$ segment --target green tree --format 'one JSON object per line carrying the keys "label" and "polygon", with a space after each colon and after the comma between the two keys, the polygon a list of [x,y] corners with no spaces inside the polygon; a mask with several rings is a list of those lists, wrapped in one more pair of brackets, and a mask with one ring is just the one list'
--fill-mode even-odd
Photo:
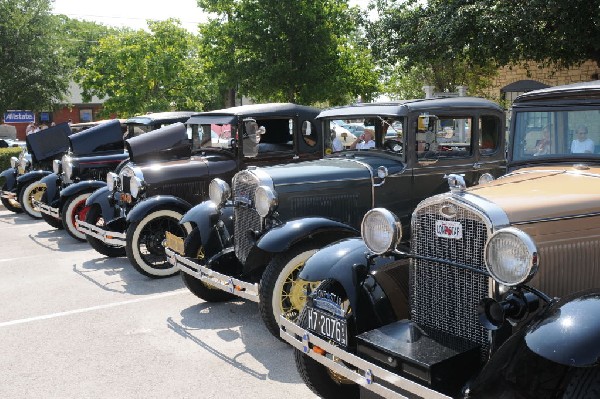
{"label": "green tree", "polygon": [[366,99],[374,97],[379,90],[378,71],[374,68],[369,49],[362,45],[358,28],[358,9],[348,7],[347,0],[298,0],[287,2],[276,0],[198,0],[199,6],[213,14],[209,22],[200,26],[203,55],[207,62],[208,72],[221,89],[234,89],[259,101],[285,101],[308,104],[319,102],[334,104],[346,103],[359,95]]}
{"label": "green tree", "polygon": [[426,2],[411,0],[401,2],[392,0],[376,0],[382,17],[370,35],[375,51],[379,58],[384,54],[407,59],[407,67],[417,64],[424,65],[434,59],[439,60],[461,58],[467,65],[487,68],[491,65],[500,66],[529,61],[535,61],[546,66],[569,67],[590,59],[600,62],[600,0],[430,0]]}
{"label": "green tree", "polygon": [[165,21],[149,21],[149,32],[142,30],[135,31],[127,30],[101,38],[97,46],[93,48],[83,68],[78,69],[78,79],[83,89],[84,98],[88,99],[92,96],[105,98],[103,113],[116,113],[124,117],[151,111],[182,110],[202,110],[211,100],[211,88],[204,73],[202,61],[198,54],[198,41],[196,37],[182,28],[177,20],[170,19]]}
{"label": "green tree", "polygon": [[437,91],[452,92],[456,90],[456,86],[467,86],[470,94],[483,95],[484,89],[497,72],[497,63],[491,58],[476,58],[471,52],[469,44],[456,45],[456,38],[451,34],[452,28],[457,30],[457,37],[461,34],[460,28],[469,26],[470,22],[463,14],[452,15],[449,7],[443,11],[434,7],[435,0],[425,3],[418,1],[398,2],[381,0],[376,3],[379,8],[380,18],[369,26],[367,36],[372,46],[375,57],[385,70],[386,82],[385,86],[388,95],[406,98],[405,95],[424,95],[421,87],[426,84],[435,86]]}
{"label": "green tree", "polygon": [[27,109],[38,111],[50,109],[63,98],[68,89],[69,70],[61,44],[61,34],[55,19],[50,13],[50,0],[1,0],[0,5],[0,72],[0,113],[10,109]]}

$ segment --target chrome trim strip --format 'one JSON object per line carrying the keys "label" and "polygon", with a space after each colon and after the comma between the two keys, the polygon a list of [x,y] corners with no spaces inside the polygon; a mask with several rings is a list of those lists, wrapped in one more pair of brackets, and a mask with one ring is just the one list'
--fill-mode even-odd
{"label": "chrome trim strip", "polygon": [[[402,390],[421,397],[431,399],[449,399],[449,397],[384,369],[336,346],[312,334],[280,315],[279,319],[280,331],[280,337],[295,348],[336,373],[385,398],[392,399],[406,399],[408,398],[377,382],[378,379]],[[320,355],[313,351],[312,346],[317,346],[336,358],[358,370],[351,369],[325,355]]]}
{"label": "chrome trim strip", "polygon": [[[179,254],[165,246],[165,252],[169,263],[184,272],[197,279],[210,285],[215,288],[229,293],[236,296],[241,297],[254,302],[259,302],[258,283],[250,283],[222,274],[198,264]],[[235,289],[239,286],[242,290]]]}
{"label": "chrome trim strip", "polygon": [[51,216],[57,219],[61,219],[59,208],[54,208],[50,206],[47,204],[35,199],[32,199],[32,203],[35,207],[39,208],[40,212]]}
{"label": "chrome trim strip", "polygon": [[552,218],[543,218],[517,222],[512,223],[513,226],[523,225],[535,223],[548,222],[576,219],[600,216],[600,212],[596,212],[592,213],[582,214],[558,217]]}
{"label": "chrome trim strip", "polygon": [[123,233],[105,230],[98,226],[80,220],[76,218],[76,226],[78,230],[87,235],[89,235],[107,244],[116,246],[125,247],[126,243],[126,233]]}

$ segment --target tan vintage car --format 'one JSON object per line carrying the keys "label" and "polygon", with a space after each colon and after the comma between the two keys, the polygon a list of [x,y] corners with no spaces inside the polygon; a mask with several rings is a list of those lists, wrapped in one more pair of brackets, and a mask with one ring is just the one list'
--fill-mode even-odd
{"label": "tan vintage car", "polygon": [[450,192],[422,200],[411,217],[411,251],[400,249],[401,228],[398,217],[382,207],[369,212],[362,221],[362,238],[339,242],[319,251],[309,259],[299,277],[307,282],[324,280],[311,294],[297,326],[281,317],[281,337],[294,346],[297,369],[308,386],[321,397],[330,398],[343,393],[344,397],[509,398],[593,398],[600,393],[600,150],[600,81],[544,89],[519,96],[513,105],[508,156],[509,174],[489,183],[466,189],[461,175],[449,176]]}

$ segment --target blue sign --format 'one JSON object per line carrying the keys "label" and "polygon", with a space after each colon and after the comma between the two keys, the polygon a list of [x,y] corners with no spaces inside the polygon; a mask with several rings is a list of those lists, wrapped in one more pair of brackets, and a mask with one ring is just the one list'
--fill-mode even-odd
{"label": "blue sign", "polygon": [[14,110],[4,113],[4,123],[26,123],[35,122],[35,115],[33,111]]}

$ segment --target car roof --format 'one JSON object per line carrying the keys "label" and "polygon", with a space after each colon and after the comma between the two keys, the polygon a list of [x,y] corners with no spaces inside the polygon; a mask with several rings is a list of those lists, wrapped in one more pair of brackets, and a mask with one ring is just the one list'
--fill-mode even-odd
{"label": "car roof", "polygon": [[513,106],[517,106],[522,103],[527,103],[535,101],[563,100],[567,99],[578,100],[595,100],[595,102],[600,102],[600,80],[583,82],[546,88],[532,91],[520,95],[513,101]]}
{"label": "car roof", "polygon": [[170,111],[166,112],[151,113],[135,116],[126,120],[125,123],[130,124],[149,125],[157,123],[167,123],[182,122],[186,122],[189,117],[198,111]]}
{"label": "car roof", "polygon": [[492,110],[502,112],[502,108],[497,103],[478,97],[449,97],[445,98],[419,99],[406,100],[394,102],[368,103],[356,104],[340,107],[336,107],[325,110],[319,114],[318,118],[332,118],[336,117],[341,118],[358,115],[365,116],[402,116],[406,115],[410,112],[426,111],[433,108],[443,108],[447,109],[458,108],[475,108]]}
{"label": "car roof", "polygon": [[210,111],[195,113],[187,122],[191,124],[204,124],[213,123],[218,124],[233,123],[235,119],[246,117],[258,117],[256,116],[266,117],[287,116],[301,114],[305,114],[309,117],[313,118],[317,116],[321,110],[317,108],[301,105],[289,103],[268,103],[264,104],[257,104],[245,105]]}

